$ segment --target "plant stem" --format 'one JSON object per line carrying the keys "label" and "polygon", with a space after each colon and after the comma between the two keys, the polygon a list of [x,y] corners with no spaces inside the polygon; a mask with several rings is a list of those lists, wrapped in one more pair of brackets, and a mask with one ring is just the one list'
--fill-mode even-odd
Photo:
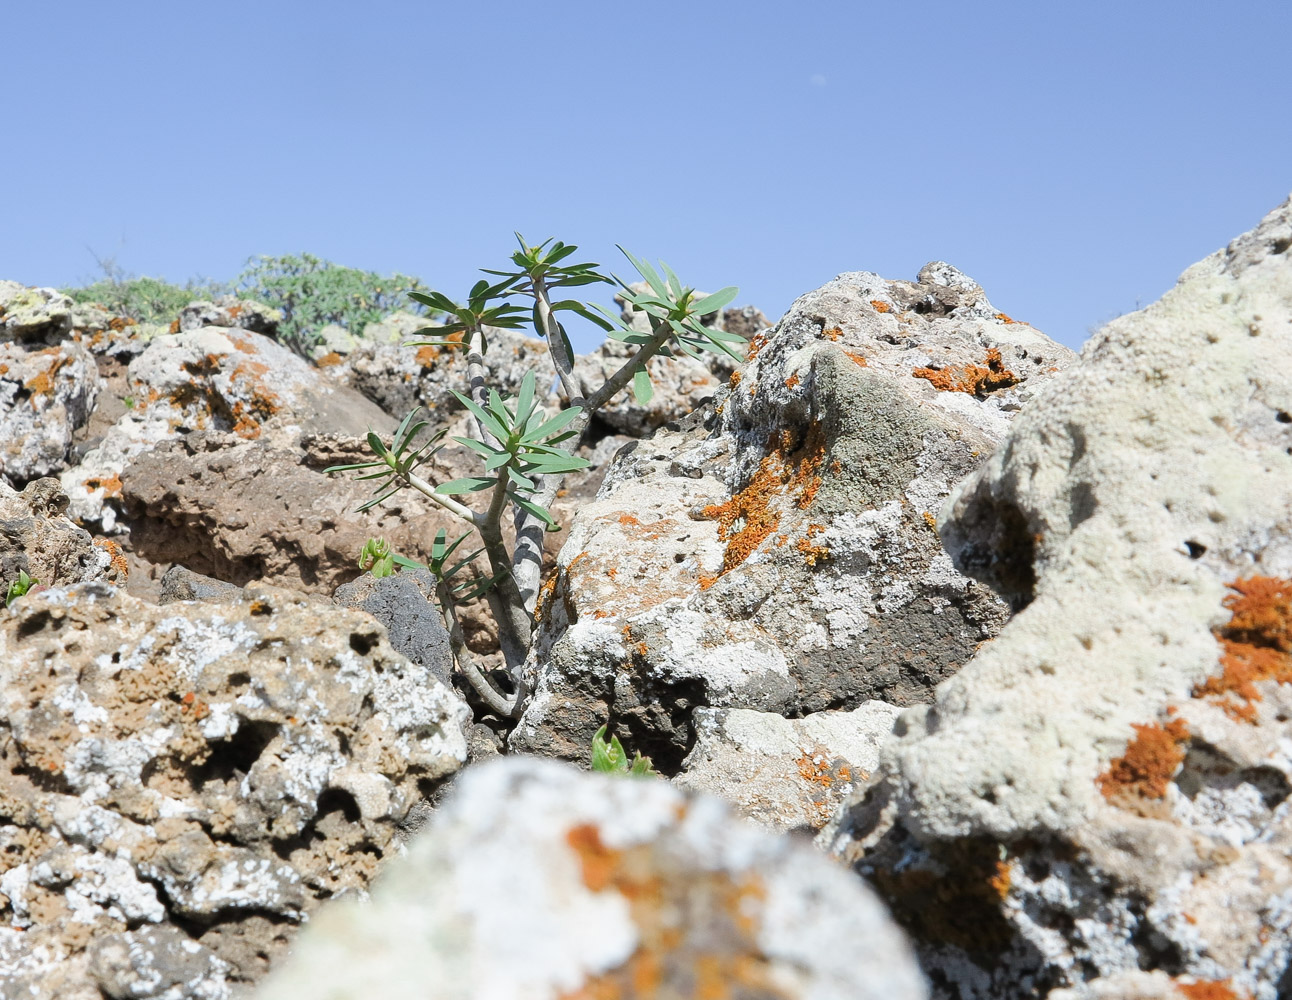
{"label": "plant stem", "polygon": [[442,580],[436,583],[436,595],[449,627],[450,648],[455,661],[474,690],[490,708],[504,718],[511,717],[522,700],[522,689],[518,687],[511,696],[505,696],[499,692],[477,666],[465,640],[463,630],[457,616],[451,586]]}

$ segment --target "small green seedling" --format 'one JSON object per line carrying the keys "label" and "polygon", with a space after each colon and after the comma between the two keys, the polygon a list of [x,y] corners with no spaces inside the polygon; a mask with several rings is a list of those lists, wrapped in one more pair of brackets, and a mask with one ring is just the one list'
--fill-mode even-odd
{"label": "small green seedling", "polygon": [[10,607],[21,597],[25,595],[34,587],[38,585],[39,581],[29,576],[24,570],[20,570],[18,578],[10,583],[7,589],[6,600],[6,607]]}
{"label": "small green seedling", "polygon": [[603,725],[594,736],[592,742],[592,771],[640,777],[651,776],[659,777],[659,772],[655,770],[649,757],[645,757],[637,750],[630,763],[626,751],[617,736],[612,736],[608,743],[605,738],[607,726]]}
{"label": "small green seedling", "polygon": [[376,578],[383,578],[394,574],[395,557],[391,550],[388,542],[384,539],[370,537],[362,548],[358,561],[359,569],[371,572],[372,576]]}

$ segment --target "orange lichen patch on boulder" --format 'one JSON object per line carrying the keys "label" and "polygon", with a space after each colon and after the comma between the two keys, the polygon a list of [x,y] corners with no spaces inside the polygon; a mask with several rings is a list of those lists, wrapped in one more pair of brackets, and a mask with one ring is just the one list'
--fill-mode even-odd
{"label": "orange lichen patch on boulder", "polygon": [[1023,322],[1014,319],[1002,312],[999,312],[993,315],[995,319],[1007,325],[1019,324]]}
{"label": "orange lichen patch on boulder", "polygon": [[985,367],[975,364],[951,365],[944,368],[932,367],[917,368],[912,373],[914,377],[927,379],[940,391],[955,391],[979,396],[1017,384],[1020,380],[1016,375],[1004,367],[999,349],[994,348],[987,350]]}
{"label": "orange lichen patch on boulder", "polygon": [[342,364],[344,359],[338,352],[332,351],[321,356],[314,361],[315,366],[321,368],[334,366]]}
{"label": "orange lichen patch on boulder", "polygon": [[1228,584],[1234,592],[1225,597],[1223,604],[1231,613],[1231,621],[1215,632],[1221,648],[1221,674],[1209,678],[1194,689],[1194,697],[1213,697],[1219,700],[1225,712],[1232,718],[1254,724],[1257,720],[1255,703],[1263,699],[1256,685],[1260,681],[1292,682],[1292,581],[1274,577],[1254,576]]}
{"label": "orange lichen patch on boulder", "polygon": [[179,333],[181,328],[179,319],[177,318],[170,323],[168,329],[168,333],[173,335]]}
{"label": "orange lichen patch on boulder", "polygon": [[842,337],[843,333],[842,328],[835,326],[822,330],[822,337],[833,342],[837,342]]}
{"label": "orange lichen patch on boulder", "polygon": [[568,831],[567,842],[578,858],[583,883],[591,892],[619,892],[628,903],[629,917],[637,931],[638,947],[620,967],[590,977],[578,988],[560,994],[560,1000],[653,1000],[684,997],[690,1000],[786,1000],[788,996],[757,942],[766,892],[757,875],[734,875],[720,870],[697,872],[694,867],[677,864],[667,851],[648,843],[620,850],[606,847],[596,826],[585,823]]}
{"label": "orange lichen patch on boulder", "polygon": [[936,518],[930,511],[923,511],[922,516],[928,527],[936,533],[937,531],[937,523]]}
{"label": "orange lichen patch on boulder", "polygon": [[868,367],[868,361],[864,355],[853,351],[845,350],[845,355],[861,367]]}
{"label": "orange lichen patch on boulder", "polygon": [[537,595],[533,619],[536,626],[545,618],[549,611],[557,584],[560,570],[553,570],[541,585]]}
{"label": "orange lichen patch on boulder", "polygon": [[640,526],[641,523],[637,517],[628,513],[624,513],[618,519],[618,524],[625,526]]}
{"label": "orange lichen patch on boulder", "polygon": [[[93,544],[108,553],[111,567],[110,579],[119,584],[125,584],[129,574],[129,566],[128,561],[121,547],[114,541],[107,538],[98,537],[93,539]],[[120,482],[118,477],[118,490],[120,487]]]}
{"label": "orange lichen patch on boulder", "polygon": [[54,380],[59,370],[71,361],[70,357],[53,348],[46,348],[36,353],[42,355],[48,354],[53,355],[53,359],[49,367],[39,372],[23,384],[25,389],[29,390],[32,395],[31,403],[33,410],[37,408],[37,397],[41,395],[51,395],[54,391]]}
{"label": "orange lichen patch on boulder", "polygon": [[765,347],[770,340],[771,328],[767,330],[761,331],[750,340],[746,357],[746,361],[753,361]]}
{"label": "orange lichen patch on boulder", "polygon": [[[821,485],[820,468],[825,456],[825,439],[820,424],[815,421],[799,441],[794,431],[787,430],[773,435],[768,445],[768,451],[748,484],[724,503],[705,506],[704,515],[719,522],[719,538],[728,543],[719,577],[742,563],[779,527],[781,515],[777,502],[782,497],[793,496],[799,509],[811,505]],[[701,579],[701,589],[708,589],[717,579],[705,577]]]}
{"label": "orange lichen patch on boulder", "polygon": [[424,368],[430,368],[434,367],[437,359],[441,352],[439,348],[431,345],[423,345],[417,349],[415,356],[417,363]]}
{"label": "orange lichen patch on boulder", "polygon": [[805,536],[797,541],[796,546],[798,551],[804,555],[806,564],[811,567],[815,567],[819,561],[823,561],[829,558],[830,552],[828,546],[814,543],[812,538],[825,530],[823,525],[813,523],[808,525]]}
{"label": "orange lichen patch on boulder", "polygon": [[[807,787],[811,800],[812,810],[817,826],[822,826],[830,820],[839,804],[840,796],[848,791],[854,779],[852,768],[845,759],[831,754],[827,748],[818,746],[810,748],[803,747],[801,755],[796,759],[795,764],[800,778]],[[870,776],[863,771],[859,776],[862,781]]]}
{"label": "orange lichen patch on boulder", "polygon": [[1173,984],[1176,990],[1188,1000],[1249,1000],[1250,995],[1246,993],[1239,993],[1234,990],[1229,979],[1224,980],[1197,980],[1187,983],[1176,980]]}
{"label": "orange lichen patch on boulder", "polygon": [[1185,745],[1189,738],[1188,726],[1183,719],[1175,718],[1163,725],[1153,723],[1132,725],[1137,735],[1129,742],[1123,756],[1111,760],[1108,770],[1096,779],[1105,798],[1119,805],[1133,804],[1141,800],[1162,800],[1171,781],[1185,757]]}
{"label": "orange lichen patch on boulder", "polygon": [[786,388],[792,389],[799,385],[800,381],[800,376],[796,373],[785,379],[784,384]]}
{"label": "orange lichen patch on boulder", "polygon": [[138,326],[137,320],[126,317],[115,317],[109,320],[108,327],[115,332],[123,332],[128,326]]}
{"label": "orange lichen patch on boulder", "polygon": [[729,379],[729,385],[733,388],[738,387],[742,379],[742,372],[739,370],[734,370]]}
{"label": "orange lichen patch on boulder", "polygon": [[89,491],[102,490],[105,497],[122,498],[122,484],[118,474],[114,473],[109,476],[100,478],[94,477],[84,480],[83,484]]}
{"label": "orange lichen patch on boulder", "polygon": [[881,300],[870,300],[870,303],[875,310],[880,313],[887,313],[891,312],[891,306],[887,303]]}

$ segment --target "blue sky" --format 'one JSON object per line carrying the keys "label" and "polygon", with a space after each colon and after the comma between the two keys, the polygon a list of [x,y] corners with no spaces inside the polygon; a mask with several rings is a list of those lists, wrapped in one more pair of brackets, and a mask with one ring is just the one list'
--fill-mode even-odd
{"label": "blue sky", "polygon": [[710,289],[733,283],[774,319],[798,296],[848,269],[909,278],[929,259],[946,259],[981,282],[997,307],[1076,347],[1098,323],[1157,298],[1185,267],[1251,226],[1292,190],[1287,44],[1292,35],[1292,3],[1270,2],[890,3],[618,3],[596,2],[140,3],[9,4],[1,79],[5,207],[0,220],[0,277],[53,286],[96,277],[95,254],[140,275],[232,278],[250,255],[308,251],[354,267],[415,274],[454,296],[466,290],[477,267],[501,265],[514,231],[573,242],[623,273],[614,244],[670,263],[688,283]]}

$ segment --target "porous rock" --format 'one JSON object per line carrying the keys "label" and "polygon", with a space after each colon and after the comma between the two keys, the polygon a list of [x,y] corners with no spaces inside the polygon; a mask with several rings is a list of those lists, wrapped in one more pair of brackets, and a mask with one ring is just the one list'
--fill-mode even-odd
{"label": "porous rock", "polygon": [[121,584],[125,582],[127,571],[121,549],[108,539],[96,539],[64,516],[69,502],[58,480],[51,477],[34,480],[19,493],[0,481],[0,588],[17,579],[21,571],[47,587],[97,581]]}
{"label": "porous rock", "polygon": [[853,708],[873,698],[904,706],[924,699],[1003,624],[1009,610],[989,589],[955,572],[932,524],[953,483],[984,462],[1016,413],[1074,356],[1068,350],[994,309],[978,286],[946,264],[930,264],[917,282],[889,281],[867,272],[848,273],[798,300],[776,327],[752,342],[749,365],[734,373],[713,404],[621,452],[597,496],[575,519],[544,602],[532,661],[536,692],[511,741],[514,749],[584,759],[593,733],[609,717],[625,726],[635,744],[673,774],[691,745],[690,712],[698,706],[749,708],[789,715]]}
{"label": "porous rock", "polygon": [[14,281],[0,280],[0,342],[41,340],[51,344],[63,338],[72,327],[72,302],[70,298],[52,288],[28,287]]}
{"label": "porous rock", "polygon": [[446,1000],[492,997],[596,997],[669,998],[723,996],[733,999],[914,1000],[926,995],[905,943],[864,884],[840,872],[806,846],[735,821],[717,799],[686,796],[664,782],[585,775],[553,762],[507,761],[478,766],[464,773],[448,803],[375,886],[370,904],[340,904],[324,909],[300,937],[290,958],[256,993],[257,1000],[336,1000],[350,996],[425,997]]}
{"label": "porous rock", "polygon": [[364,434],[370,427],[384,433],[392,427],[389,418],[365,399],[333,381],[286,348],[260,334],[240,329],[207,326],[193,331],[154,337],[127,368],[127,385],[132,404],[77,465],[61,474],[64,487],[71,498],[71,515],[82,523],[100,525],[104,533],[121,532],[121,475],[132,458],[199,429],[228,432],[244,440],[270,439],[294,447],[302,432]]}
{"label": "porous rock", "polygon": [[733,804],[741,814],[775,830],[820,830],[854,788],[868,780],[878,761],[880,744],[888,737],[900,709],[879,701],[872,701],[850,712],[819,712],[797,719],[745,709],[697,709],[694,714],[695,744],[674,781],[680,788],[717,795]]}
{"label": "porous rock", "polygon": [[[132,550],[153,562],[178,562],[194,571],[239,586],[257,580],[326,596],[361,573],[356,561],[368,537],[384,537],[396,552],[425,563],[430,556],[436,530],[443,528],[457,533],[461,522],[409,490],[362,514],[355,510],[372,495],[371,485],[343,474],[325,475],[323,469],[331,465],[361,462],[373,458],[363,439],[334,435],[305,435],[299,448],[272,440],[245,440],[233,433],[195,432],[161,443],[133,458],[120,479],[121,505],[129,519]],[[428,471],[424,472],[437,480],[453,478]]]}
{"label": "porous rock", "polygon": [[878,886],[918,941],[923,961],[943,997],[1012,1000],[1064,987],[1063,997],[1106,997],[1137,970],[1213,989],[1186,995],[1272,999],[1288,995],[1292,918],[1292,485],[1292,201],[1229,246],[1190,268],[1159,302],[1105,326],[1046,395],[1022,415],[985,467],[958,486],[943,514],[941,533],[959,566],[991,583],[1023,610],[956,675],[939,686],[933,704],[904,712],[872,786],[859,795],[824,841]]}
{"label": "porous rock", "polygon": [[224,295],[213,301],[200,300],[192,302],[182,309],[177,321],[180,331],[193,331],[204,327],[237,328],[274,337],[283,316],[280,311],[257,302],[232,295]]}
{"label": "porous rock", "polygon": [[373,618],[273,588],[251,588],[237,604],[152,606],[98,583],[27,594],[0,621],[0,995],[64,1000],[97,997],[223,998],[263,974],[298,925],[324,898],[365,889],[381,858],[397,848],[401,824],[434,783],[453,773],[465,758],[468,709],[431,672],[396,653]]}
{"label": "porous rock", "polygon": [[61,472],[69,463],[75,433],[88,423],[99,392],[99,375],[93,355],[79,343],[68,341],[33,350],[20,343],[0,341],[0,474],[15,484]]}
{"label": "porous rock", "polygon": [[160,577],[157,604],[162,605],[180,601],[202,601],[212,603],[226,603],[239,600],[243,595],[243,588],[212,577],[197,573],[180,564],[171,565]]}

